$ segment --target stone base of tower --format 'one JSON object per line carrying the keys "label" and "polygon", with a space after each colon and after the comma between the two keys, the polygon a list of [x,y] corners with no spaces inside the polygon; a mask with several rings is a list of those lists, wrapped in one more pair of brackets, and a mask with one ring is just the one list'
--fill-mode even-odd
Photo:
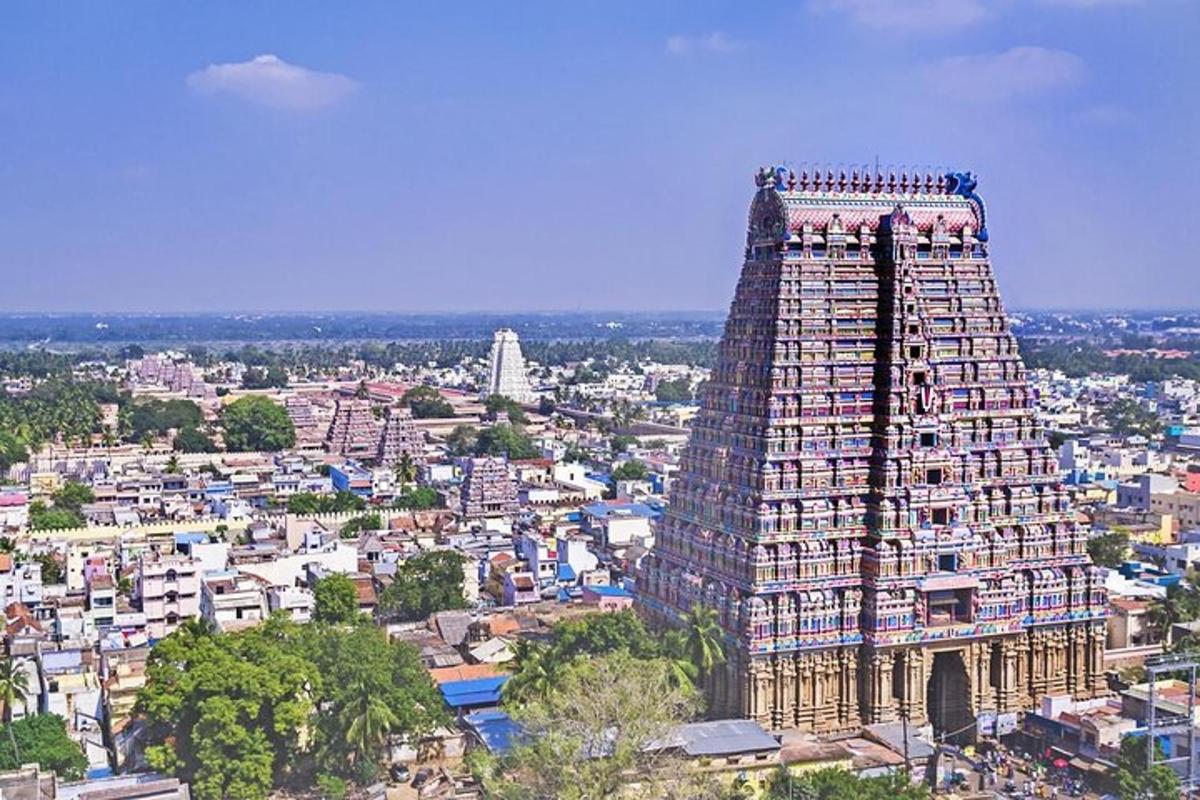
{"label": "stone base of tower", "polygon": [[756,720],[769,729],[796,728],[821,733],[858,729],[861,725],[897,721],[905,717],[914,725],[932,725],[936,733],[973,738],[976,718],[982,712],[1006,713],[1032,709],[1044,695],[1064,695],[1088,699],[1106,691],[1103,675],[1104,626],[1102,622],[1080,622],[1042,627],[989,638],[875,648],[868,645],[760,656],[732,653],[724,665],[711,676],[707,687],[710,715],[716,718],[741,717]]}
{"label": "stone base of tower", "polygon": [[710,714],[715,717],[742,717],[754,720],[771,729],[798,728],[819,732],[828,732],[857,729],[860,724],[858,692],[859,681],[858,670],[859,651],[857,647],[837,647],[821,650],[752,657],[736,654],[709,680]]}

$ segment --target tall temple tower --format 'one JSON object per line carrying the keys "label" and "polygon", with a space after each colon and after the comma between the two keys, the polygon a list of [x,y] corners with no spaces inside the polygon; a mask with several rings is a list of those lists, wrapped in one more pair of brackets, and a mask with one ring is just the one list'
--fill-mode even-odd
{"label": "tall temple tower", "polygon": [[326,448],[329,453],[349,458],[362,459],[376,458],[380,440],[381,429],[373,414],[370,400],[344,398],[337,400],[335,413],[330,427],[326,435]]}
{"label": "tall temple tower", "polygon": [[382,431],[379,440],[376,464],[389,466],[401,461],[406,454],[416,464],[424,461],[424,435],[417,426],[411,411],[406,408],[390,407],[387,411]]}
{"label": "tall temple tower", "polygon": [[530,386],[517,333],[507,327],[495,331],[490,357],[489,383],[483,396],[502,395],[520,403],[534,403],[538,398]]}
{"label": "tall temple tower", "polygon": [[1027,708],[1045,694],[1091,695],[1102,690],[1105,597],[1102,580],[1089,560],[1038,420],[1015,338],[1009,330],[989,260],[985,209],[970,175],[800,174],[779,168],[761,170],[750,212],[745,260],[719,350],[649,564],[638,575],[639,604],[650,617],[671,623],[696,603],[715,608],[727,637],[729,658],[708,685],[713,714],[747,716],[768,725],[826,731],[906,717],[948,736],[973,736],[976,720]]}

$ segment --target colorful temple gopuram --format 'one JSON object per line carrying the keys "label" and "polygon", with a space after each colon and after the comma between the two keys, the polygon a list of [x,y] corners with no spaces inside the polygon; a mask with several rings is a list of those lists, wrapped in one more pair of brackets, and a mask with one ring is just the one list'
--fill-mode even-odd
{"label": "colorful temple gopuram", "polygon": [[937,734],[960,740],[1051,693],[1087,696],[1102,691],[1105,597],[1102,579],[1091,563],[1038,420],[1015,338],[1009,329],[989,260],[985,209],[971,174],[795,173],[780,168],[761,170],[750,212],[745,260],[719,349],[652,554],[638,576],[638,603],[650,618],[670,624],[696,603],[715,609],[727,638],[728,661],[708,681],[713,716],[745,716],[770,726],[829,731],[900,719],[932,726]]}

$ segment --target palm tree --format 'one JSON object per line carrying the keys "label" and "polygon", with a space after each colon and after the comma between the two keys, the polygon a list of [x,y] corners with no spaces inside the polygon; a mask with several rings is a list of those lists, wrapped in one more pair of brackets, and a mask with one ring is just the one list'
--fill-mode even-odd
{"label": "palm tree", "polygon": [[669,670],[668,675],[671,684],[677,688],[695,687],[699,676],[699,670],[689,657],[687,635],[683,630],[673,629],[664,634],[663,649],[666,656]]}
{"label": "palm tree", "polygon": [[520,638],[514,645],[512,664],[513,668],[512,677],[506,684],[503,691],[506,699],[526,700],[547,696],[553,687],[557,668],[554,657],[546,646]]}
{"label": "palm tree", "polygon": [[341,711],[341,720],[347,741],[350,746],[352,761],[360,757],[370,757],[387,739],[392,730],[400,725],[400,720],[388,705],[361,680],[354,688],[352,700]]}
{"label": "palm tree", "polygon": [[13,710],[18,703],[24,704],[30,688],[28,675],[24,670],[20,669],[14,659],[10,658],[0,662],[0,702],[3,706],[3,716],[13,750],[15,763],[21,764],[19,751],[13,731],[12,718]]}
{"label": "palm tree", "polygon": [[686,638],[686,652],[698,671],[701,682],[707,679],[714,669],[726,660],[724,637],[715,609],[695,603],[684,617],[684,634]]}
{"label": "palm tree", "polygon": [[417,476],[417,467],[411,456],[408,452],[403,452],[394,469],[397,477],[404,486],[415,481]]}

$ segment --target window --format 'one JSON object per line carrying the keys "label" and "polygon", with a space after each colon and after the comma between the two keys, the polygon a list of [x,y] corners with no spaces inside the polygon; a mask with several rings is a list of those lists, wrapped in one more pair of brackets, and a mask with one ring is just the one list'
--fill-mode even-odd
{"label": "window", "polygon": [[944,572],[956,572],[956,555],[952,553],[950,554],[940,554],[938,557],[938,570]]}
{"label": "window", "polygon": [[909,357],[914,359],[918,359],[922,358],[922,346],[918,345],[914,345],[909,347]]}
{"label": "window", "polygon": [[939,468],[928,469],[926,473],[926,483],[932,485],[941,485],[943,478],[943,471]]}
{"label": "window", "polygon": [[932,510],[932,520],[935,525],[944,525],[949,524],[950,518],[950,514],[949,509],[941,508]]}
{"label": "window", "polygon": [[933,432],[924,432],[920,434],[920,445],[923,447],[936,447],[938,439],[937,433]]}

